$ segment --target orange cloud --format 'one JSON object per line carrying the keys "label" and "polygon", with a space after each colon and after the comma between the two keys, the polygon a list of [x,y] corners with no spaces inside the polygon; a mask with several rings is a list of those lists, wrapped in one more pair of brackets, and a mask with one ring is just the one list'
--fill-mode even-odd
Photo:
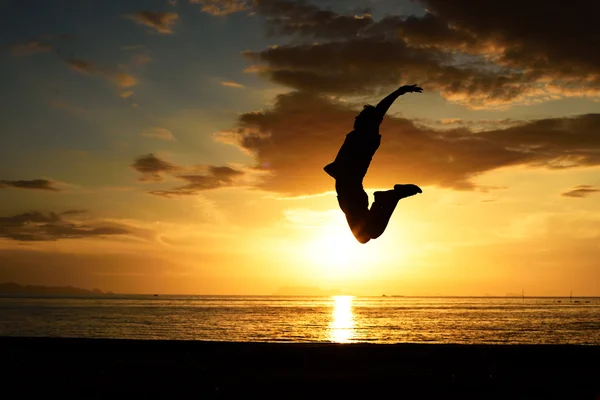
{"label": "orange cloud", "polygon": [[50,52],[53,48],[53,43],[57,41],[67,41],[73,38],[71,35],[57,34],[42,34],[26,42],[13,44],[9,46],[9,49],[14,56],[29,56],[34,54]]}
{"label": "orange cloud", "polygon": [[142,65],[147,63],[151,61],[151,57],[147,54],[139,53],[138,54],[134,54],[132,58],[135,65]]}
{"label": "orange cloud", "polygon": [[245,87],[243,85],[236,82],[230,81],[222,81],[221,84],[223,86],[235,88],[241,88]]}
{"label": "orange cloud", "polygon": [[251,6],[251,2],[247,0],[190,0],[190,4],[200,4],[202,7],[202,11],[214,15],[221,16],[237,12],[248,10]]}
{"label": "orange cloud", "polygon": [[134,86],[138,83],[137,79],[133,76],[125,73],[115,73],[111,75],[112,79],[114,80],[118,87],[123,88],[128,88]]}
{"label": "orange cloud", "polygon": [[173,141],[177,140],[171,131],[168,130],[164,128],[158,127],[154,127],[142,133],[142,136],[148,137],[155,138],[168,141]]}
{"label": "orange cloud", "polygon": [[68,103],[56,100],[52,100],[50,104],[53,108],[65,110],[69,112],[77,114],[78,113],[82,113],[87,111],[85,108],[72,105]]}
{"label": "orange cloud", "polygon": [[[391,187],[396,183],[414,183],[425,186],[432,185],[462,190],[472,190],[477,188],[473,180],[478,175],[500,168],[519,165],[551,169],[559,169],[600,165],[600,137],[594,133],[600,128],[600,113],[575,117],[537,120],[506,127],[475,132],[465,127],[441,130],[418,125],[405,118],[386,117],[382,125],[382,142],[365,182],[370,187],[382,188]],[[332,190],[334,181],[321,169],[333,160],[344,139],[344,135],[351,130],[356,111],[341,103],[308,93],[295,92],[279,96],[273,109],[243,114],[239,119],[237,128],[221,134],[217,139],[226,143],[234,143],[242,150],[253,155],[256,161],[253,167],[268,173],[258,185],[262,189],[291,196],[314,194]],[[408,94],[398,102],[411,101]]]}
{"label": "orange cloud", "polygon": [[162,34],[173,34],[172,27],[177,21],[179,17],[177,13],[169,12],[160,12],[146,11],[142,11],[131,15],[128,17],[140,24],[150,27],[154,29],[158,32]]}
{"label": "orange cloud", "polygon": [[65,61],[69,67],[78,72],[82,73],[95,74],[100,72],[92,63],[87,61],[75,59],[69,59]]}
{"label": "orange cloud", "polygon": [[120,88],[129,88],[136,85],[138,82],[136,78],[129,74],[121,72],[117,72],[95,66],[94,64],[88,61],[77,59],[69,59],[65,61],[70,68],[78,72],[86,74],[102,76],[110,80]]}
{"label": "orange cloud", "polygon": [[26,43],[15,44],[10,46],[11,53],[16,56],[25,56],[32,55],[38,53],[43,53],[48,52],[52,50],[52,46],[48,44],[42,43],[36,40],[33,40]]}
{"label": "orange cloud", "polygon": [[523,124],[527,121],[522,120],[508,119],[492,119],[470,120],[465,120],[458,118],[446,118],[439,120],[417,118],[412,120],[417,126],[431,127],[437,129],[455,129],[458,127],[465,127],[475,132],[494,129],[500,129]]}

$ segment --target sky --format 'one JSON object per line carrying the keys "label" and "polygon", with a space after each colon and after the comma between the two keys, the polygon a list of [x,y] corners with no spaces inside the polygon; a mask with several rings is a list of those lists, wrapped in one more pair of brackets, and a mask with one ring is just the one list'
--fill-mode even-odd
{"label": "sky", "polygon": [[[1,128],[0,165],[0,282],[92,288],[122,293],[269,295],[285,287],[317,288],[359,295],[494,295],[569,296],[600,296],[600,66],[598,14],[600,3],[574,0],[565,5],[543,1],[489,0],[483,8],[476,0],[170,0],[55,0],[2,0],[0,11],[7,19],[0,27]],[[384,235],[362,246],[354,239],[337,204],[333,181],[321,168],[333,160],[360,109],[405,84],[419,84],[425,92],[404,95],[395,102],[381,125],[382,142],[365,179],[365,191],[388,190],[398,183],[417,183],[424,193],[400,201]]]}

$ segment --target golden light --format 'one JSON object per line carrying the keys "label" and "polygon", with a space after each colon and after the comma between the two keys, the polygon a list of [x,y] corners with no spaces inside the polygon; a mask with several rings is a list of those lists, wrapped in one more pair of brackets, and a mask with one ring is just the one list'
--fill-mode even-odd
{"label": "golden light", "polygon": [[339,343],[349,343],[355,334],[355,329],[354,331],[355,324],[353,316],[352,307],[353,296],[333,296],[334,304],[333,302],[332,317],[329,329],[330,333],[329,337],[331,341]]}
{"label": "golden light", "polygon": [[397,274],[398,266],[404,267],[410,260],[408,256],[410,252],[412,239],[405,225],[407,218],[403,218],[401,225],[395,224],[389,227],[383,236],[366,244],[359,243],[352,234],[349,228],[344,215],[339,209],[332,209],[322,212],[312,212],[305,210],[287,210],[286,217],[296,226],[301,228],[302,234],[290,249],[288,253],[294,258],[293,263],[300,263],[303,267],[300,273],[303,279],[325,289],[337,289],[347,293],[352,291],[348,288],[353,285],[355,287],[365,280],[386,279],[381,277],[391,273]]}
{"label": "golden light", "polygon": [[313,257],[313,261],[333,267],[342,267],[353,261],[358,256],[360,243],[355,240],[348,231],[346,226],[337,227],[336,225],[331,227],[327,227],[309,243],[309,256]]}
{"label": "golden light", "polygon": [[357,276],[362,274],[364,269],[376,256],[368,247],[357,242],[350,231],[345,220],[329,223],[316,229],[313,236],[307,241],[304,251],[307,261],[319,270],[319,277],[326,279],[330,279],[338,277],[342,275],[348,278]]}
{"label": "golden light", "polygon": [[314,230],[314,235],[309,238],[303,248],[303,257],[315,272],[321,282],[327,282],[333,284],[341,278],[346,281],[371,277],[391,265],[397,266],[407,261],[407,249],[411,246],[403,237],[395,232],[386,232],[387,237],[373,240],[364,245],[360,243],[353,237],[345,220],[341,222],[331,223]]}

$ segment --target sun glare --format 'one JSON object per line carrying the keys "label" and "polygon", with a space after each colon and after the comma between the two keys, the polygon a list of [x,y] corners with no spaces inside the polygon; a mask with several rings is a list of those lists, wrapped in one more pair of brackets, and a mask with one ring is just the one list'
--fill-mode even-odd
{"label": "sun glare", "polygon": [[366,248],[355,240],[345,224],[333,224],[322,227],[307,244],[306,251],[306,256],[313,265],[320,267],[325,271],[343,271],[347,273],[350,271],[355,271],[359,268],[365,255]]}
{"label": "sun glare", "polygon": [[[373,266],[390,262],[389,254],[393,254],[393,262],[398,263],[405,255],[404,245],[408,242],[402,237],[398,239],[388,240],[377,239],[365,244],[361,244],[354,238],[347,225],[345,219],[341,220],[333,220],[313,229],[302,251],[305,260],[320,271],[319,275],[323,278],[336,278],[341,274],[348,278],[360,278],[365,273],[372,273]],[[389,248],[389,243],[401,242],[404,246],[396,246]],[[391,236],[398,236],[397,233]],[[385,251],[388,247],[390,251]]]}
{"label": "sun glare", "polygon": [[353,316],[352,307],[353,296],[332,296],[334,302],[332,312],[332,319],[330,325],[330,340],[339,343],[349,343],[355,334],[354,330],[355,324]]}

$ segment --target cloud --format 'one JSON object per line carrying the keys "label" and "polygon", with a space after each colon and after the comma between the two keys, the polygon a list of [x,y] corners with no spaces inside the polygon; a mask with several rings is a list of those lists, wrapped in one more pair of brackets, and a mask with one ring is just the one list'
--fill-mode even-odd
{"label": "cloud", "polygon": [[[560,169],[600,165],[600,138],[596,133],[600,127],[600,113],[569,118],[560,118],[536,120],[512,126],[475,132],[465,127],[441,130],[417,125],[410,120],[387,116],[381,126],[382,142],[364,183],[373,188],[391,187],[396,183],[411,183],[465,190],[476,189],[473,179],[486,172],[509,166],[526,166],[550,169]],[[304,92],[293,92],[278,97],[275,106],[269,110],[242,114],[235,129],[220,133],[216,140],[235,145],[255,158],[254,168],[267,173],[258,185],[262,189],[290,196],[317,194],[333,189],[333,180],[321,169],[334,159],[358,112],[345,104]],[[398,101],[410,101],[401,97]]]}
{"label": "cloud", "polygon": [[[600,3],[583,0],[573,0],[567,8],[562,4],[536,0],[525,2],[514,0],[495,0],[488,2],[489,7],[475,8],[475,0],[420,0],[430,11],[447,23],[455,27],[455,31],[461,31],[470,36],[476,38],[479,43],[485,42],[492,43],[498,48],[501,62],[512,66],[536,68],[540,72],[578,77],[592,73],[599,73],[600,57],[595,50],[597,46],[597,36],[600,31],[595,19],[600,11]],[[518,10],[518,18],[515,18],[515,10]]]}
{"label": "cloud", "polygon": [[77,59],[72,59],[72,58],[65,61],[70,68],[80,73],[105,77],[121,88],[129,88],[136,85],[138,82],[136,78],[129,74],[98,67],[92,63],[88,61]]}
{"label": "cloud", "polygon": [[53,44],[57,41],[66,41],[72,39],[72,35],[58,34],[41,34],[28,41],[20,43],[15,43],[9,46],[9,49],[12,55],[17,56],[28,56],[40,53],[46,53],[53,50]]}
{"label": "cloud", "polygon": [[82,107],[75,106],[65,102],[57,100],[53,100],[50,102],[50,106],[56,109],[66,110],[67,111],[76,114],[83,113],[87,111],[87,109]]}
{"label": "cloud", "polygon": [[566,192],[562,193],[562,196],[566,197],[577,198],[583,198],[598,192],[600,192],[600,189],[590,185],[580,185]]}
{"label": "cloud", "polygon": [[84,209],[70,209],[72,210],[67,210],[60,213],[60,215],[79,215],[88,213],[88,210]]}
{"label": "cloud", "polygon": [[77,239],[89,237],[94,237],[125,234],[130,233],[125,228],[117,224],[101,223],[83,223],[79,221],[65,220],[60,215],[76,215],[80,213],[71,210],[60,214],[52,213],[45,214],[37,211],[29,212],[8,217],[0,217],[0,238],[6,238],[21,241],[53,241],[63,239]]}
{"label": "cloud", "polygon": [[236,82],[230,81],[222,81],[221,84],[223,86],[235,88],[241,88],[245,87],[243,85]]}
{"label": "cloud", "polygon": [[88,74],[97,74],[101,72],[90,62],[82,60],[74,59],[69,59],[65,61],[69,67],[78,72]]}
{"label": "cloud", "polygon": [[27,189],[33,189],[51,191],[59,191],[59,189],[55,187],[55,182],[43,179],[35,179],[33,180],[0,180],[0,189],[3,188],[9,187]]}
{"label": "cloud", "polygon": [[142,11],[128,16],[128,17],[133,20],[140,24],[150,27],[154,29],[158,32],[162,34],[172,34],[173,32],[171,28],[176,23],[178,18],[178,14],[173,12],[160,12],[146,11]]}
{"label": "cloud", "polygon": [[177,175],[178,178],[188,182],[187,184],[170,190],[160,190],[149,192],[152,194],[164,197],[182,196],[189,195],[194,195],[201,191],[209,190],[232,186],[234,185],[235,179],[244,175],[244,173],[229,167],[223,166],[222,167],[208,166],[206,174],[198,175]]}
{"label": "cloud", "polygon": [[458,118],[446,118],[437,120],[425,118],[413,118],[412,121],[419,126],[432,127],[438,129],[455,129],[458,127],[465,127],[477,132],[485,130],[505,128],[522,124],[526,122],[525,120],[509,119],[508,118],[502,119],[494,119],[466,120]]}
{"label": "cloud", "polygon": [[48,52],[52,50],[52,46],[48,44],[39,42],[38,40],[31,40],[31,41],[24,43],[15,44],[10,46],[11,53],[16,56],[27,56],[39,53],[44,53]]}
{"label": "cloud", "polygon": [[142,136],[154,138],[169,141],[175,141],[177,140],[175,136],[174,136],[172,132],[164,128],[159,127],[155,127],[145,131],[141,134]]}
{"label": "cloud", "polygon": [[137,53],[132,56],[132,61],[134,65],[143,65],[151,61],[151,59],[150,55],[142,53]]}
{"label": "cloud", "polygon": [[374,22],[367,9],[359,15],[354,14],[342,15],[330,10],[324,10],[315,5],[305,1],[299,0],[284,1],[280,0],[258,0],[254,2],[255,10],[266,18],[270,35],[283,36],[289,35],[306,36],[321,39],[332,39],[347,38],[356,36],[362,31],[372,26]]}
{"label": "cloud", "polygon": [[510,102],[522,102],[539,93],[529,86],[527,77],[521,73],[506,71],[499,73],[447,64],[447,56],[436,50],[410,48],[403,42],[382,41],[371,38],[333,42],[306,44],[273,47],[260,52],[245,52],[244,55],[254,64],[266,63],[268,67],[262,74],[277,83],[299,90],[316,93],[338,95],[367,95],[376,93],[381,87],[397,87],[400,82],[417,83],[429,90],[437,90],[447,99],[474,107],[493,106],[501,106]]}
{"label": "cloud", "polygon": [[247,0],[190,0],[190,4],[200,4],[202,11],[214,15],[221,16],[242,11],[248,10],[251,6],[251,2]]}
{"label": "cloud", "polygon": [[134,86],[138,83],[137,79],[133,76],[125,73],[115,73],[111,75],[111,76],[114,81],[117,85],[118,87],[123,88],[128,88]]}
{"label": "cloud", "polygon": [[147,47],[143,44],[134,44],[132,45],[124,45],[120,47],[123,50],[143,50]]}
{"label": "cloud", "polygon": [[[437,90],[450,101],[476,108],[497,108],[574,96],[600,97],[600,62],[593,45],[595,34],[585,27],[596,27],[590,17],[598,6],[581,0],[569,7],[567,28],[557,30],[555,26],[564,26],[564,17],[558,5],[552,5],[552,17],[547,19],[538,17],[539,9],[545,9],[545,2],[534,1],[524,6],[527,23],[521,23],[522,16],[515,18],[515,9],[521,10],[521,5],[515,1],[491,1],[492,6],[481,9],[471,0],[446,1],[438,0],[421,0],[429,11],[422,16],[389,16],[376,20],[368,13],[344,15],[298,0],[255,0],[253,9],[265,17],[268,32],[273,36],[292,37],[292,42],[257,51],[247,51],[243,53],[253,64],[252,69],[275,82],[299,90],[325,94],[372,94],[382,87],[396,86],[401,82],[422,84],[427,90]],[[558,49],[553,48],[556,35],[560,36]]]}
{"label": "cloud", "polygon": [[133,168],[144,175],[139,181],[147,182],[150,181],[155,182],[159,182],[163,180],[163,174],[169,174],[175,178],[184,181],[186,184],[167,190],[155,190],[150,192],[151,194],[164,197],[168,197],[194,195],[202,191],[228,187],[241,184],[240,178],[244,177],[245,172],[226,166],[199,165],[191,167],[178,166],[158,158],[152,154],[139,157],[134,161]]}
{"label": "cloud", "polygon": [[141,173],[144,176],[139,181],[146,182],[159,182],[163,180],[162,174],[179,170],[178,167],[166,161],[160,159],[153,154],[147,154],[139,157],[135,159],[132,168]]}

